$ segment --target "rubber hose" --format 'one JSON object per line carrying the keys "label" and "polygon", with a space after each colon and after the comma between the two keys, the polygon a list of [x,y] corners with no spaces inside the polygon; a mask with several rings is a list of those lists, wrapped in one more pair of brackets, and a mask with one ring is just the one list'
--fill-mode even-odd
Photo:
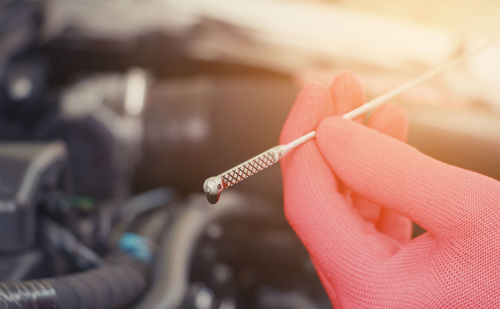
{"label": "rubber hose", "polygon": [[85,272],[56,278],[18,282],[8,282],[0,283],[0,309],[72,309],[96,309],[121,308],[131,305],[146,288],[146,281],[145,274],[137,268],[130,265],[107,265]]}

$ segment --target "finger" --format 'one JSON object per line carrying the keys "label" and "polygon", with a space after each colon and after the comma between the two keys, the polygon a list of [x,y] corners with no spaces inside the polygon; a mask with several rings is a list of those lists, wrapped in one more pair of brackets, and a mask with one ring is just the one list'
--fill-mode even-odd
{"label": "finger", "polygon": [[[406,140],[408,132],[408,119],[404,110],[399,106],[388,104],[377,109],[371,116],[366,125],[382,133],[402,141]],[[400,242],[405,242],[411,239],[412,231],[412,225],[410,220],[390,209],[385,208],[381,208],[379,216],[376,221],[376,226],[379,231],[387,235]]]}
{"label": "finger", "polygon": [[[360,106],[365,103],[365,95],[361,84],[355,76],[348,72],[343,72],[336,76],[330,87],[330,91],[335,108],[335,115],[342,115]],[[359,196],[353,195],[352,198],[352,203],[357,210],[360,216],[365,220],[371,222],[378,220],[381,212],[381,207],[375,203],[366,200]],[[350,190],[346,190],[342,184],[340,183],[341,191],[347,192],[346,194],[350,195]],[[362,124],[362,115],[354,119],[354,120]]]}
{"label": "finger", "polygon": [[500,184],[493,179],[440,162],[419,152],[410,146],[359,124],[336,117],[328,117],[318,125],[316,141],[319,149],[339,178],[355,192],[376,203],[387,207],[413,220],[427,230],[437,235],[451,233],[465,220],[469,223],[479,223],[485,207],[492,208],[500,202]]}
{"label": "finger", "polygon": [[405,141],[407,137],[408,133],[408,118],[405,111],[400,107],[396,105],[388,104],[382,106],[375,110],[367,122],[367,126],[372,128],[382,133],[392,137],[401,141]]}
{"label": "finger", "polygon": [[321,83],[308,83],[299,94],[292,109],[289,114],[281,132],[280,140],[280,144],[286,144],[315,129],[321,120],[326,117],[334,114],[334,107],[331,102],[331,99],[327,90]]}
{"label": "finger", "polygon": [[357,210],[360,216],[365,220],[374,223],[376,223],[379,219],[382,211],[382,207],[376,203],[368,200],[362,196],[354,193],[352,196],[352,204]]}
{"label": "finger", "polygon": [[[376,110],[369,119],[366,125],[380,132],[401,140],[405,140],[408,129],[408,123],[406,114],[401,108],[393,105],[385,105]],[[383,220],[384,224],[379,227],[379,222],[384,213],[391,210],[383,209],[378,204],[368,200],[361,196],[355,194],[353,197],[353,204],[364,219],[376,223],[379,231],[383,232],[390,236],[393,234],[390,225],[390,220]],[[398,236],[393,238],[399,239],[401,237]]]}
{"label": "finger", "polygon": [[[351,262],[354,257],[362,256],[366,254],[370,256],[369,260],[373,261],[373,257],[381,254],[375,242],[365,237],[361,218],[354,213],[338,191],[336,180],[332,172],[320,153],[314,141],[309,141],[286,156],[281,162],[283,180],[285,213],[287,219],[310,253],[321,266],[333,264],[344,265]],[[281,138],[282,143],[288,142],[312,129],[321,119],[333,111],[328,91],[320,85],[315,84],[307,87],[300,94],[284,126]]]}
{"label": "finger", "polygon": [[[344,72],[337,75],[334,79],[330,87],[330,92],[332,97],[332,101],[334,105],[335,115],[342,115],[360,106],[365,103],[365,96],[364,91],[361,84],[357,78],[352,74],[348,72]],[[354,119],[355,121],[362,122],[362,115]]]}
{"label": "finger", "polygon": [[383,208],[381,212],[380,216],[376,224],[377,230],[385,234],[401,243],[407,242],[411,239],[413,227],[410,219],[390,209]]}
{"label": "finger", "polygon": [[[335,77],[330,86],[330,92],[335,111],[335,115],[342,115],[364,104],[365,100],[365,95],[361,84],[357,78],[352,74],[348,72],[342,72]],[[339,183],[339,190],[347,199],[351,199],[351,204],[355,206],[360,216],[365,220],[373,222],[379,217],[380,209],[376,204],[363,201],[352,195],[351,190],[341,183]],[[362,117],[358,117],[353,120],[362,123]]]}

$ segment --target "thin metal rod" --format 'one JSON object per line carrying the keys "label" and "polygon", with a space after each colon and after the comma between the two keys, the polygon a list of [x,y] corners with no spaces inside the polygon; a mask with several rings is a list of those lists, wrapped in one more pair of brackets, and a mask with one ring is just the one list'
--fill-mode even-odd
{"label": "thin metal rod", "polygon": [[282,157],[291,150],[310,140],[316,136],[316,131],[312,131],[304,135],[285,145],[281,145],[281,157]]}
{"label": "thin metal rod", "polygon": [[[408,81],[389,91],[341,116],[344,119],[353,119],[385,103],[389,100],[410,89],[432,78],[441,73],[458,65],[484,50],[484,49],[492,44],[486,44],[471,52],[444,63]],[[290,150],[296,147],[296,143],[300,141],[299,145],[315,137],[316,133],[315,131],[311,131],[286,145]]]}
{"label": "thin metal rod", "polygon": [[[316,131],[312,131],[286,144],[273,147],[258,155],[216,176],[208,178],[203,185],[204,190],[210,203],[215,204],[218,200],[222,191],[227,188],[234,185],[276,163],[283,157],[293,149],[314,138],[316,135]],[[482,51],[486,47],[492,44],[486,44],[475,50],[443,64],[428,71],[414,78],[395,88],[347,113],[342,116],[343,119],[353,119],[385,103],[396,96],[434,77],[440,73],[454,67]]]}
{"label": "thin metal rod", "polygon": [[353,110],[343,115],[342,118],[347,119],[352,119],[387,102],[387,101],[404,92],[434,77],[442,72],[447,70],[463,62],[484,49],[482,48],[470,53],[466,54],[451,61],[445,63],[420,75],[389,91],[368,102]]}

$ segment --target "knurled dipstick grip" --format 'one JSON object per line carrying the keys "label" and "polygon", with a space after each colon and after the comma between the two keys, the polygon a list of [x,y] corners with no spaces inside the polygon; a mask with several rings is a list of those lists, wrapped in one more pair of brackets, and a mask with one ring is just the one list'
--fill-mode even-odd
{"label": "knurled dipstick grip", "polygon": [[[203,188],[209,202],[213,204],[217,203],[223,190],[232,186],[257,173],[275,164],[288,153],[293,149],[299,146],[315,137],[316,131],[312,131],[285,145],[277,145],[238,165],[216,176],[210,177],[204,181]],[[472,52],[461,56],[428,71],[418,76],[374,99],[343,115],[342,118],[347,119],[352,119],[387,102],[390,99],[400,94],[405,91],[418,85],[442,72],[459,64],[480,52],[488,45],[485,45]]]}
{"label": "knurled dipstick grip", "polygon": [[203,185],[203,188],[210,203],[214,204],[219,200],[221,192],[225,189],[234,185],[276,163],[292,149],[311,139],[316,135],[315,131],[313,131],[285,145],[278,145],[269,149],[246,161],[216,176],[206,179]]}

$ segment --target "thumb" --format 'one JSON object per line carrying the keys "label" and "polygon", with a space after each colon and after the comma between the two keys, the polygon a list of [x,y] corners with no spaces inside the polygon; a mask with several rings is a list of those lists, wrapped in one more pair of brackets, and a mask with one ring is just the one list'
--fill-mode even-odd
{"label": "thumb", "polygon": [[500,202],[500,183],[488,177],[443,163],[421,153],[411,146],[357,123],[336,117],[328,117],[321,122],[317,130],[317,145],[328,163],[338,177],[356,193],[374,202],[387,207],[412,219],[427,230],[437,234],[449,234],[466,219],[469,224],[480,219],[488,207],[496,207]]}

